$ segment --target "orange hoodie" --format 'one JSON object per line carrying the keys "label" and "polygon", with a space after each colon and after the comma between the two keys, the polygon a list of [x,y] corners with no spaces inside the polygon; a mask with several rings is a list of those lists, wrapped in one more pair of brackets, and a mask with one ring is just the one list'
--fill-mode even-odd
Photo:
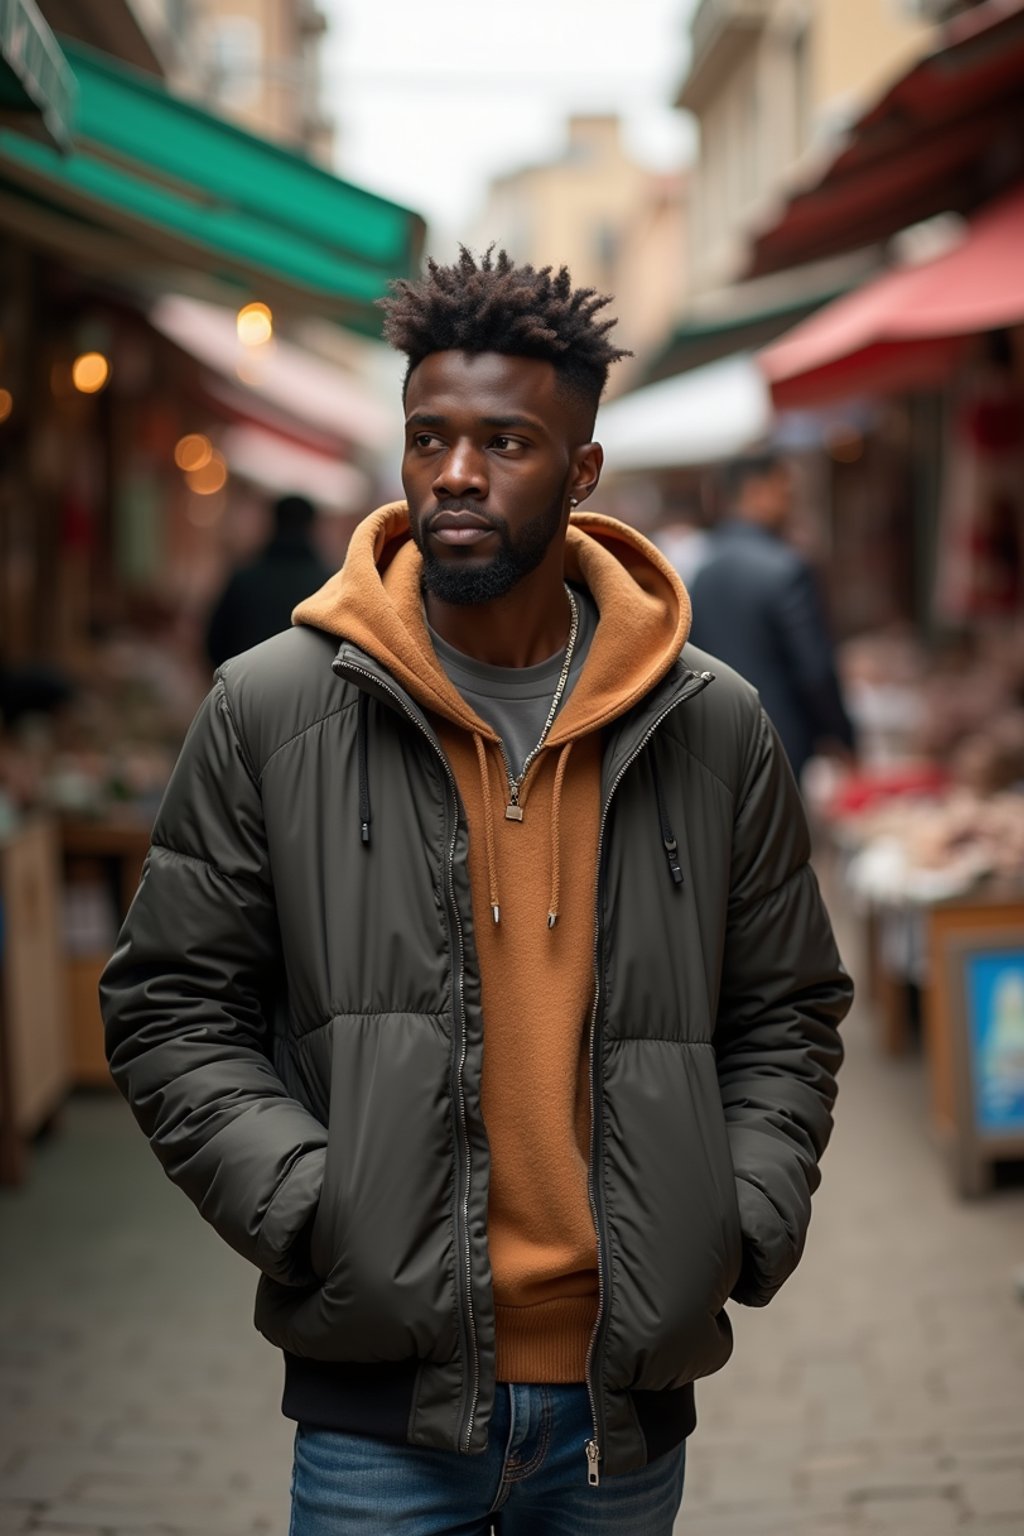
{"label": "orange hoodie", "polygon": [[566,546],[566,578],[589,589],[600,614],[585,666],[522,786],[523,821],[506,821],[507,782],[497,734],[466,703],[437,660],[423,615],[420,556],[410,536],[404,502],[381,508],[356,528],[343,569],[294,611],[294,621],[326,630],[355,643],[380,662],[430,716],[454,771],[469,827],[469,859],[484,1027],[482,1106],[491,1154],[488,1236],[496,1311],[498,1380],[532,1382],[581,1382],[597,1307],[596,1243],[588,1194],[589,1122],[588,1022],[592,999],[596,869],[600,813],[601,730],[642,698],[669,671],[688,635],[691,606],[673,568],[653,546],[622,523],[589,512],[571,517]]}

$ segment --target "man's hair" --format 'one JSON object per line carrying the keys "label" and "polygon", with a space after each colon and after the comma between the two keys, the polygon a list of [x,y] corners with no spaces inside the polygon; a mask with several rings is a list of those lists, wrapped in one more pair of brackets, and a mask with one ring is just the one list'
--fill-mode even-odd
{"label": "man's hair", "polygon": [[595,414],[612,363],[633,354],[612,345],[607,338],[617,321],[595,318],[612,300],[590,288],[573,289],[568,268],[516,266],[503,249],[495,257],[493,245],[478,259],[464,246],[456,263],[447,267],[428,259],[426,276],[417,281],[398,279],[392,283],[390,296],[378,301],[385,312],[384,333],[386,340],[409,359],[402,393],[414,368],[427,356],[439,351],[490,352],[541,359],[552,363],[562,384]]}
{"label": "man's hair", "polygon": [[734,499],[739,496],[749,481],[769,477],[786,468],[785,459],[779,454],[768,449],[757,452],[753,452],[729,463],[726,468],[724,476],[727,494]]}
{"label": "man's hair", "polygon": [[316,510],[312,503],[305,497],[299,494],[291,493],[278,498],[273,505],[273,513],[276,529],[281,533],[291,533],[310,530],[315,522]]}

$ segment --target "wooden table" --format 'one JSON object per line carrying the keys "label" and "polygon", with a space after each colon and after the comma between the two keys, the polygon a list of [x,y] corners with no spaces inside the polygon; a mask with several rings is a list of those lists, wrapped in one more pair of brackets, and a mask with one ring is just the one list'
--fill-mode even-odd
{"label": "wooden table", "polygon": [[[61,823],[61,842],[66,866],[73,859],[95,860],[108,867],[116,887],[119,920],[123,920],[137,890],[151,835],[150,822],[128,812],[95,819],[82,817],[64,818]],[[66,956],[71,1074],[75,1085],[99,1087],[111,1085],[103,1043],[103,1029],[98,1000],[98,983],[110,954],[100,952]]]}

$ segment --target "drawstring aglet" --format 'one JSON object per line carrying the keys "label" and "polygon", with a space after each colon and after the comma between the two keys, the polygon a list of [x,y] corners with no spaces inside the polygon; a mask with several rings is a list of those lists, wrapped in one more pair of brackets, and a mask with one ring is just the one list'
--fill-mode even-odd
{"label": "drawstring aglet", "polygon": [[558,915],[555,911],[549,911],[547,919],[547,926],[549,930],[553,929],[557,923]]}
{"label": "drawstring aglet", "polygon": [[500,925],[500,908],[498,904],[494,903],[491,908],[493,921],[495,925]]}
{"label": "drawstring aglet", "polygon": [[663,844],[666,852],[666,856],[671,877],[676,886],[681,886],[684,882],[684,875],[677,857],[678,844],[674,837],[670,839],[663,839]]}
{"label": "drawstring aglet", "polygon": [[364,845],[369,845],[370,841],[370,823],[365,820],[361,822],[361,840]]}

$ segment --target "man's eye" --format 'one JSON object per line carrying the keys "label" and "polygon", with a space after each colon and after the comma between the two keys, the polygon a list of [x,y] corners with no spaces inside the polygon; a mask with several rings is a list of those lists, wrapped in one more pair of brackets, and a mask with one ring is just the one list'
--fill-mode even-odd
{"label": "man's eye", "polygon": [[416,447],[423,448],[429,448],[436,440],[433,434],[422,432],[415,435],[413,440]]}
{"label": "man's eye", "polygon": [[505,451],[519,446],[518,441],[510,437],[501,435],[493,439],[493,446],[500,451]]}

